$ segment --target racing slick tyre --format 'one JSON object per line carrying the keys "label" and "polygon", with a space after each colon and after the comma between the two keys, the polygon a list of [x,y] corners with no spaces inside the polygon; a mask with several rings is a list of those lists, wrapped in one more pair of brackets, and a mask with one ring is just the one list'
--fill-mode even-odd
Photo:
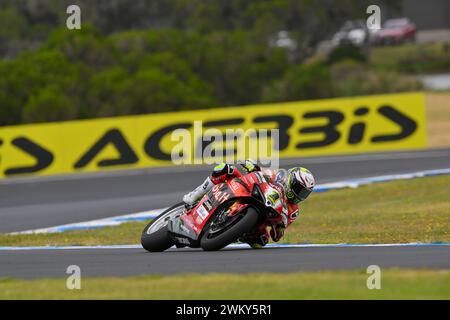
{"label": "racing slick tyre", "polygon": [[218,227],[215,228],[215,226],[219,217],[215,217],[202,237],[200,243],[203,250],[208,251],[214,251],[219,250],[236,241],[239,237],[253,229],[256,225],[259,219],[257,211],[253,207],[248,207],[245,211],[228,218],[229,221],[225,221],[225,226],[221,220],[222,225],[218,224]]}
{"label": "racing slick tyre", "polygon": [[141,238],[141,243],[144,249],[150,252],[160,252],[165,250],[171,247],[175,244],[168,232],[167,222],[170,218],[178,213],[185,205],[180,203],[173,206],[166,210],[155,218],[155,219],[146,226],[142,233]]}

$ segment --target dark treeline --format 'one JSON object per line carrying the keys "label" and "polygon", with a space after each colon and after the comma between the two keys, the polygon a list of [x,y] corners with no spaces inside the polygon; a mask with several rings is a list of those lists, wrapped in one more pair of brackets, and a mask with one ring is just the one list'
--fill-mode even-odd
{"label": "dark treeline", "polygon": [[[346,20],[364,17],[368,2],[356,0],[327,1],[287,0],[250,1],[246,0],[77,0],[0,0],[0,125],[75,119],[257,103],[319,98],[377,92],[371,88],[349,91],[336,81],[336,74],[329,62],[303,63],[314,51],[317,43],[326,38]],[[78,4],[82,11],[82,30],[68,30],[65,26],[67,17],[66,8],[69,4]],[[286,31],[290,45],[286,46],[274,44],[281,31]],[[397,5],[397,1],[387,1],[391,5]],[[336,69],[345,69],[345,65]]]}

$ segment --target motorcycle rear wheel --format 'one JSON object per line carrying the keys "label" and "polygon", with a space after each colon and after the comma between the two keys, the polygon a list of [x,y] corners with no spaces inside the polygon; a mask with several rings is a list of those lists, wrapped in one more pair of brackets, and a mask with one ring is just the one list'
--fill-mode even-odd
{"label": "motorcycle rear wheel", "polygon": [[208,251],[215,251],[219,250],[236,241],[239,237],[253,229],[256,225],[258,221],[259,217],[257,212],[254,208],[248,207],[245,214],[237,214],[241,215],[237,221],[221,233],[217,235],[213,235],[210,228],[204,233],[201,239],[200,244],[203,250]]}

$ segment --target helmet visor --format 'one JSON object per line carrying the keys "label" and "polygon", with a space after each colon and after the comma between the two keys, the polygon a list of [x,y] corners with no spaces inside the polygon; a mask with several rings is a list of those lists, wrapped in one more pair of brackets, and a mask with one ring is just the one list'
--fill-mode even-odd
{"label": "helmet visor", "polygon": [[299,202],[305,200],[309,195],[312,191],[313,190],[309,190],[302,185],[297,181],[294,181],[291,186],[291,189],[295,195]]}
{"label": "helmet visor", "polygon": [[310,194],[312,191],[307,189],[304,187],[302,187],[302,188],[298,194],[299,195],[297,195],[300,200],[301,201],[305,200]]}

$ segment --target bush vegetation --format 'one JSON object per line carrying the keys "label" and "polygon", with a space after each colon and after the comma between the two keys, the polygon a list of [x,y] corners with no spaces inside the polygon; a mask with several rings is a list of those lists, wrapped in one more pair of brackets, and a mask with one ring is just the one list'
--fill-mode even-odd
{"label": "bush vegetation", "polygon": [[[412,79],[400,73],[409,71],[401,63],[398,68],[392,68],[382,59],[374,65],[357,49],[341,49],[332,53],[329,58],[310,63],[305,62],[318,42],[326,38],[346,20],[360,17],[364,12],[365,1],[345,0],[338,6],[330,5],[330,1],[284,0],[254,1],[230,0],[211,1],[199,0],[122,0],[76,1],[82,9],[82,30],[68,30],[65,26],[65,7],[73,1],[42,0],[38,1],[4,0],[0,5],[0,114],[0,125],[78,119],[260,103],[324,98],[341,96],[417,90],[420,86]],[[273,45],[273,40],[280,30],[287,30],[294,46],[288,47]],[[413,55],[407,59],[420,59]]]}

